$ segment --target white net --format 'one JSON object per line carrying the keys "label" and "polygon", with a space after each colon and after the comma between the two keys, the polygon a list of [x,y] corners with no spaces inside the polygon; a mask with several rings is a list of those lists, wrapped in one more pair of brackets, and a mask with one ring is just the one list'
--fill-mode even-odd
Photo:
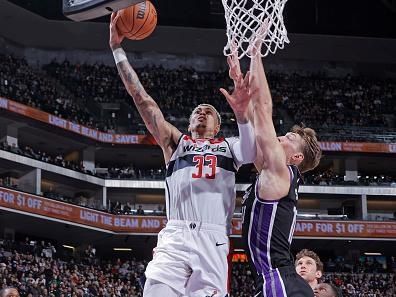
{"label": "white net", "polygon": [[[287,0],[221,0],[224,6],[228,40],[227,44],[224,48],[224,56],[237,55],[239,59],[245,56],[251,57],[253,52],[259,54],[263,57],[270,53],[274,54],[278,48],[282,49],[285,43],[289,43],[285,26],[283,20],[283,10]],[[254,43],[257,37],[263,40],[263,45],[260,52],[253,50],[252,52],[252,47],[256,47]]]}

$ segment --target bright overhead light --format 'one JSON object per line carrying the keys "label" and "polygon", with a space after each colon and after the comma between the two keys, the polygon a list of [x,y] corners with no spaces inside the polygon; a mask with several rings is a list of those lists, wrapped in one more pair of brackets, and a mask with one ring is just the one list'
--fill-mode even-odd
{"label": "bright overhead light", "polygon": [[113,248],[114,251],[132,251],[132,249],[130,248]]}
{"label": "bright overhead light", "polygon": [[364,254],[368,256],[381,256],[382,254],[383,253],[375,252],[365,252]]}
{"label": "bright overhead light", "polygon": [[75,247],[67,245],[61,245],[64,247],[69,249],[73,249],[74,251]]}
{"label": "bright overhead light", "polygon": [[245,250],[243,249],[234,249],[234,252],[245,252]]}

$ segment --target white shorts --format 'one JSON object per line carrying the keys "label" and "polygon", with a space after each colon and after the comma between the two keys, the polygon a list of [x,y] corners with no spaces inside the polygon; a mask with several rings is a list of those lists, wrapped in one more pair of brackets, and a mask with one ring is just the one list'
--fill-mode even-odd
{"label": "white shorts", "polygon": [[229,240],[225,226],[188,221],[169,220],[164,229],[159,232],[157,246],[154,250],[153,260],[147,266],[145,273],[147,279],[153,279],[168,285],[185,296],[192,297],[212,296],[213,297],[222,297],[227,294],[228,266],[227,257],[229,253]]}

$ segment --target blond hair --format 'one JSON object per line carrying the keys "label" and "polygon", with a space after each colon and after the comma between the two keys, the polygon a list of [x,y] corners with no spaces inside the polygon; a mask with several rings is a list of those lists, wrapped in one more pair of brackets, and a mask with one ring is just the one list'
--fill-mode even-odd
{"label": "blond hair", "polygon": [[316,136],[316,132],[312,129],[307,127],[303,127],[298,125],[292,126],[291,132],[295,133],[301,136],[303,140],[302,151],[304,158],[302,162],[298,166],[300,171],[303,173],[313,169],[319,164],[322,155],[322,151]]}

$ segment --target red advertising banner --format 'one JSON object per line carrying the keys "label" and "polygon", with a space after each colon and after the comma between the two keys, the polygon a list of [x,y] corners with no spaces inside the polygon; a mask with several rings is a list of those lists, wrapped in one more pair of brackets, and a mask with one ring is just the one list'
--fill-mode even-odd
{"label": "red advertising banner", "polygon": [[70,204],[20,192],[4,188],[0,188],[0,207],[12,209],[24,212],[28,214],[38,215],[59,220],[96,228],[106,231],[110,231],[118,233],[128,232],[129,233],[158,233],[166,223],[166,217],[148,217],[115,215],[78,206]]}
{"label": "red advertising banner", "polygon": [[[2,108],[21,115],[49,124],[104,143],[123,144],[147,144],[156,145],[154,138],[150,135],[115,134],[102,132],[64,119],[37,109],[27,106],[5,98],[0,97],[0,108]],[[357,152],[380,153],[396,153],[396,143],[371,143],[349,142],[321,142],[320,145],[323,151],[344,152]]]}
{"label": "red advertising banner", "polygon": [[320,146],[323,151],[331,151],[338,152],[336,151],[345,152],[355,152],[378,153],[396,153],[396,143],[371,143],[349,142],[320,142]]}
{"label": "red advertising banner", "polygon": [[11,100],[1,97],[0,98],[0,108],[2,108],[21,115],[67,130],[103,143],[124,144],[147,144],[154,145],[156,143],[153,137],[149,135],[118,134],[107,133],[78,124],[45,112],[29,106],[21,104]]}
{"label": "red advertising banner", "polygon": [[[156,234],[166,225],[166,218],[157,216],[137,216],[115,215],[69,204],[4,188],[0,188],[0,207],[11,210],[11,209],[23,212],[29,215],[39,215],[45,218],[51,218],[72,223],[95,228],[116,233],[127,233]],[[301,237],[334,237],[357,238],[396,238],[396,222],[343,221],[301,220],[297,221],[294,236]],[[233,222],[232,235],[240,236],[242,231],[242,226],[241,219],[234,218]]]}
{"label": "red advertising banner", "polygon": [[396,222],[387,222],[353,221],[339,221],[297,220],[294,236],[319,237],[328,237],[369,238],[396,238]]}

